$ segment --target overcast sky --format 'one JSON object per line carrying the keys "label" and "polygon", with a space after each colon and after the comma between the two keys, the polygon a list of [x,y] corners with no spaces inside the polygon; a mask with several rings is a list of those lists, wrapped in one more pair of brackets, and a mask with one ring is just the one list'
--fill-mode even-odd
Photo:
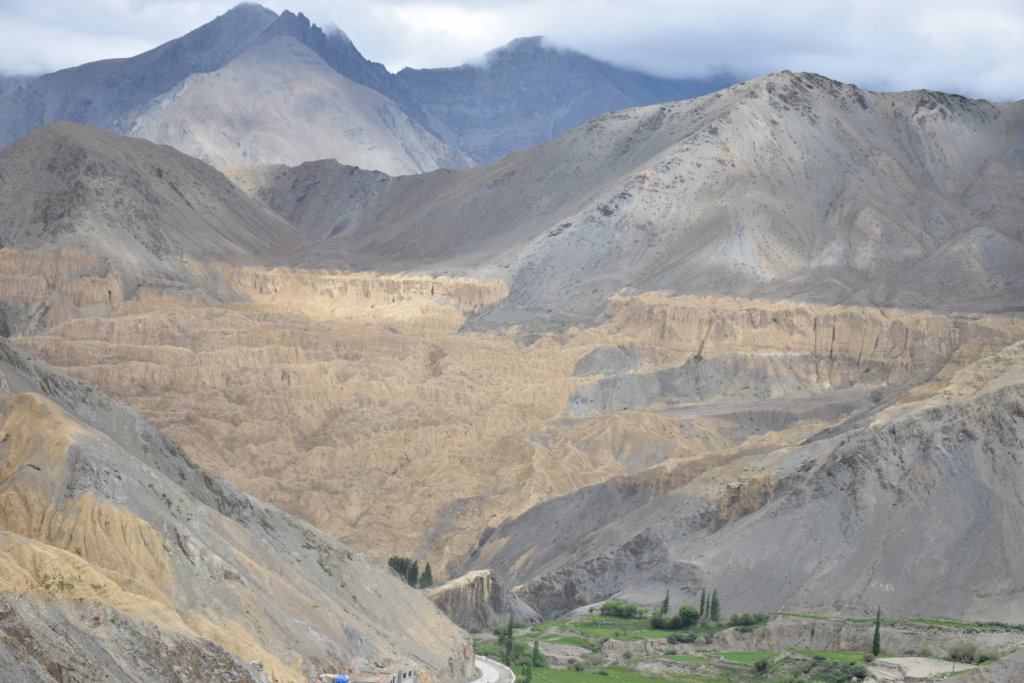
{"label": "overcast sky", "polygon": [[[450,66],[477,60],[485,52],[522,35],[545,35],[556,46],[570,47],[599,58],[669,76],[698,76],[725,70],[745,79],[778,70],[811,71],[873,89],[937,89],[1001,101],[1024,99],[1024,0],[831,0],[303,0],[269,1],[260,3],[278,12],[287,9],[303,13],[320,26],[335,25],[345,31],[364,55],[394,71],[404,66],[423,67]],[[0,0],[0,73],[41,73],[107,57],[131,56],[188,32],[238,4],[235,0]]]}

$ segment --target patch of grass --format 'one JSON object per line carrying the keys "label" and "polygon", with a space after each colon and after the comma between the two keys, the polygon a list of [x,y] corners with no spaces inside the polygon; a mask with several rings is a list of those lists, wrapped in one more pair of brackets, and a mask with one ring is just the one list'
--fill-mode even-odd
{"label": "patch of grass", "polygon": [[865,661],[864,657],[864,653],[851,651],[824,651],[804,650],[792,648],[789,651],[801,655],[808,657],[820,657],[828,660],[863,663]]}
{"label": "patch of grass", "polygon": [[680,655],[663,655],[662,658],[674,661],[688,663],[707,663],[707,659],[703,657],[694,655]]}
{"label": "patch of grass", "polygon": [[[606,681],[610,683],[662,683],[670,679],[649,676],[628,668],[620,667],[609,667],[596,671],[580,671],[556,669],[534,669],[533,676],[534,683],[592,683],[596,681]],[[718,683],[719,679],[705,677],[695,678],[674,678],[673,681],[691,681],[703,683]],[[517,671],[517,679],[522,672]],[[721,683],[728,683],[724,678]]]}
{"label": "patch of grass", "polygon": [[596,647],[592,642],[584,638],[577,636],[549,636],[540,639],[545,642],[560,644],[572,645],[592,650]]}
{"label": "patch of grass", "polygon": [[758,661],[767,657],[774,657],[779,653],[767,651],[738,651],[736,652],[720,652],[716,654],[729,661],[746,664],[753,664]]}
{"label": "patch of grass", "polygon": [[578,622],[571,624],[571,629],[585,636],[596,638],[611,638],[619,640],[635,640],[645,638],[665,638],[668,632],[650,629],[648,618],[626,618],[595,616],[588,616]]}
{"label": "patch of grass", "polygon": [[831,619],[830,617],[819,615],[803,613],[785,612],[777,612],[777,616],[785,616],[799,618],[818,620],[827,621]]}

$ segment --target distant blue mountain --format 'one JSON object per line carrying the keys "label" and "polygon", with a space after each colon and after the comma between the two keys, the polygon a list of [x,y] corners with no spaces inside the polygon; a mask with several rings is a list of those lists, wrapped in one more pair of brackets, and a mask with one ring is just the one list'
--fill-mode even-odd
{"label": "distant blue mountain", "polygon": [[666,79],[623,68],[575,52],[547,47],[539,37],[518,39],[488,54],[484,64],[432,69],[405,69],[393,75],[380,64],[366,59],[342,31],[323,31],[302,14],[286,11],[279,15],[259,5],[244,3],[188,34],[135,57],[95,62],[35,78],[0,96],[0,145],[5,145],[37,127],[61,119],[113,130],[125,130],[132,111],[175,88],[191,74],[214,71],[228,64],[254,44],[283,35],[298,39],[335,71],[392,99],[410,116],[447,144],[462,150],[479,163],[490,162],[516,150],[539,144],[590,118],[613,110],[698,96],[732,84],[736,79],[726,75],[708,79]]}

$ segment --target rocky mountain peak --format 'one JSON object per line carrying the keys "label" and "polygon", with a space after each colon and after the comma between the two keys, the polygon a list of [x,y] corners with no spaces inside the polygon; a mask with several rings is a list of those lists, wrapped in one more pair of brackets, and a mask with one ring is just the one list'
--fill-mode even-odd
{"label": "rocky mountain peak", "polygon": [[349,79],[378,91],[396,101],[402,102],[401,89],[392,76],[381,64],[367,60],[359,51],[341,28],[330,27],[326,30],[311,21],[302,13],[296,13],[286,10],[269,26],[261,37],[262,41],[279,36],[288,36],[294,38],[311,49],[315,53],[331,68]]}

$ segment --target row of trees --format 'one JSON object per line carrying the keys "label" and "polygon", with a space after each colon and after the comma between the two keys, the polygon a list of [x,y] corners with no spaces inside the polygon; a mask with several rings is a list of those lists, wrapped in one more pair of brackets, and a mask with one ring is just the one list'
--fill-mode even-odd
{"label": "row of trees", "polygon": [[426,563],[421,575],[418,562],[409,558],[397,556],[391,556],[388,561],[388,566],[405,579],[408,584],[414,588],[428,588],[433,585],[432,570],[429,562]]}
{"label": "row of trees", "polygon": [[699,608],[689,604],[682,605],[674,615],[669,616],[670,600],[668,590],[660,606],[651,617],[650,623],[652,628],[657,629],[678,630],[687,628],[697,623],[710,622],[719,622],[721,618],[721,608],[716,588],[709,599],[706,590],[702,589]]}

